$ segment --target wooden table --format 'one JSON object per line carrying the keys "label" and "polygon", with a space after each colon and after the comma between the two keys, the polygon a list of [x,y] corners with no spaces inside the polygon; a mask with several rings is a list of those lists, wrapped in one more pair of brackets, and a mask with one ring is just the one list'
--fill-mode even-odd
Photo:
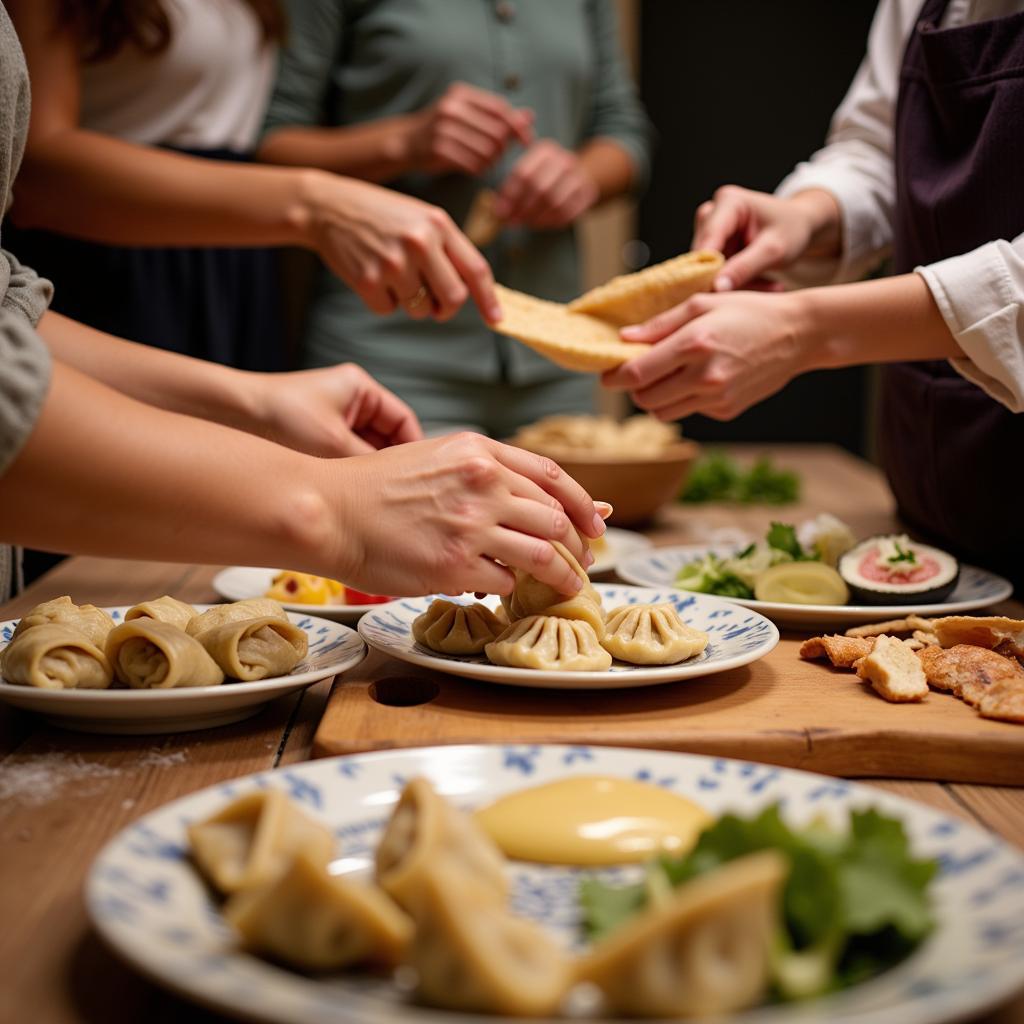
{"label": "wooden table", "polygon": [[[82,899],[82,883],[89,864],[102,844],[128,823],[169,800],[226,779],[308,759],[314,732],[332,692],[329,680],[296,695],[280,699],[254,719],[218,729],[158,737],[91,736],[54,729],[33,716],[0,706],[0,921],[0,958],[4,979],[0,989],[0,1020],[50,1024],[93,1022],[217,1022],[225,1019],[187,1004],[141,978],[113,957],[88,925]],[[15,617],[39,601],[67,593],[80,602],[115,606],[165,592],[194,603],[216,600],[211,584],[216,567],[75,558],[64,563],[0,610],[0,619]],[[805,479],[803,501],[785,510],[786,519],[798,520],[822,510],[841,515],[859,536],[889,530],[893,525],[891,499],[876,470],[831,447],[774,447],[779,463],[797,469]],[[1024,788],[871,779],[870,784],[921,801],[980,825],[1024,847]],[[701,542],[713,527],[734,525],[757,531],[770,513],[763,508],[699,507],[671,510],[650,534],[658,544]],[[983,1018],[985,1024],[1019,1024],[1024,1018],[1023,997]]]}

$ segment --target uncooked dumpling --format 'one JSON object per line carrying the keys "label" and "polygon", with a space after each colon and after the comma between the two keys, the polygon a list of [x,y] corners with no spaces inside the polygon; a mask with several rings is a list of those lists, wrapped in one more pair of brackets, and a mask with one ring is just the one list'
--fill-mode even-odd
{"label": "uncooked dumpling", "polygon": [[135,689],[163,689],[221,685],[225,675],[199,642],[174,625],[148,618],[141,618],[120,624],[107,637],[106,652],[118,680]]}
{"label": "uncooked dumpling", "polygon": [[515,584],[512,593],[501,597],[501,602],[511,622],[533,615],[547,615],[562,618],[579,620],[589,623],[598,637],[603,636],[605,616],[601,598],[591,583],[585,571],[568,549],[559,542],[552,542],[555,549],[570,566],[582,582],[582,589],[575,595],[561,594],[549,585],[541,582],[531,575],[521,570],[514,570]]}
{"label": "uncooked dumpling", "polygon": [[515,622],[485,649],[488,657],[494,664],[547,671],[598,671],[608,669],[612,661],[611,655],[600,644],[597,635],[589,622],[541,615],[534,615]]}
{"label": "uncooked dumpling", "polygon": [[778,925],[781,889],[788,872],[787,860],[777,851],[767,850],[734,860],[675,889],[666,900],[627,922],[597,946],[580,963],[576,977],[599,986],[613,1012],[629,1016],[650,1017],[675,1017],[730,1013],[762,1002],[768,988],[770,947]]}
{"label": "uncooked dumpling", "polygon": [[308,637],[304,629],[270,615],[257,618],[228,622],[200,633],[196,638],[226,675],[239,680],[251,681],[288,674],[305,656],[308,649]]}
{"label": "uncooked dumpling", "polygon": [[287,614],[278,602],[268,598],[253,598],[226,604],[216,605],[198,615],[187,624],[186,630],[191,636],[196,636],[205,631],[227,623],[268,616],[290,622]]}
{"label": "uncooked dumpling", "polygon": [[407,784],[378,845],[376,852],[376,877],[381,887],[405,909],[412,912],[421,897],[421,883],[427,869],[436,863],[451,862],[465,879],[474,879],[499,904],[506,899],[505,859],[494,843],[472,818],[445,801],[425,778],[415,778]]}
{"label": "uncooked dumpling", "polygon": [[458,655],[481,654],[485,645],[497,637],[506,627],[507,623],[487,607],[479,603],[467,606],[439,598],[433,601],[426,611],[417,617],[412,624],[413,635],[416,641],[436,652]]}
{"label": "uncooked dumpling", "polygon": [[708,635],[685,624],[671,603],[626,605],[615,609],[608,615],[605,634],[601,641],[602,645],[614,658],[637,665],[670,665],[686,660],[702,652],[708,644]]}
{"label": "uncooked dumpling", "polygon": [[246,948],[304,970],[329,971],[356,964],[397,965],[411,936],[412,922],[382,890],[370,884],[357,884],[343,877],[330,875],[322,858],[302,849],[285,869],[269,884],[239,891],[225,905],[224,915],[239,933]]}
{"label": "uncooked dumpling", "polygon": [[420,881],[421,898],[414,913],[415,929],[406,960],[417,972],[419,998],[433,1006],[460,1011],[518,1016],[544,1016],[556,1013],[572,979],[568,958],[538,924],[513,915],[475,879],[466,876],[451,860],[432,863]]}
{"label": "uncooked dumpling", "polygon": [[271,788],[242,796],[205,821],[189,826],[188,833],[194,859],[207,878],[223,893],[228,894],[247,888],[268,884],[285,869],[300,850],[315,861],[326,866],[333,854],[336,842],[326,827],[308,817],[280,790]]}
{"label": "uncooked dumpling", "polygon": [[107,612],[91,604],[79,606],[74,604],[69,596],[62,596],[35,606],[21,618],[12,636],[12,641],[22,635],[26,630],[42,624],[60,624],[73,629],[97,647],[102,648],[109,633],[114,627],[114,620]]}
{"label": "uncooked dumpling", "polygon": [[168,623],[184,630],[192,619],[196,618],[198,614],[195,608],[191,605],[169,596],[165,595],[152,600],[141,602],[128,610],[124,617],[125,621],[130,621],[141,618],[147,618]]}
{"label": "uncooked dumpling", "polygon": [[10,642],[0,655],[0,673],[7,682],[47,689],[104,689],[110,686],[113,678],[111,666],[104,652],[72,626],[50,622],[27,629]]}

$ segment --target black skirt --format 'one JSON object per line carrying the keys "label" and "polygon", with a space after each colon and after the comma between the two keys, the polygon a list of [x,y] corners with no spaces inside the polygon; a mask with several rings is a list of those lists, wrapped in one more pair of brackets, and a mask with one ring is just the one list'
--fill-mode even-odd
{"label": "black skirt", "polygon": [[[127,247],[86,241],[46,231],[17,229],[8,219],[3,228],[4,246],[56,286],[51,309],[92,327],[129,340],[247,370],[284,370],[286,359],[277,250],[258,248],[191,248]],[[176,150],[211,159],[248,162],[250,158],[229,150]]]}

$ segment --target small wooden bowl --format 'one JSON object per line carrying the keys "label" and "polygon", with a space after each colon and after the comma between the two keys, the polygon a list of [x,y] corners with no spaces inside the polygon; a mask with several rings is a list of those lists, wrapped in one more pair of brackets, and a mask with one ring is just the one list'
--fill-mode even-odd
{"label": "small wooden bowl", "polygon": [[669,446],[657,456],[634,459],[622,456],[612,457],[595,453],[591,455],[550,446],[530,449],[555,460],[564,471],[576,479],[593,498],[609,502],[615,510],[607,522],[616,526],[636,526],[649,522],[662,507],[674,501],[680,493],[700,450],[695,442],[683,440]]}

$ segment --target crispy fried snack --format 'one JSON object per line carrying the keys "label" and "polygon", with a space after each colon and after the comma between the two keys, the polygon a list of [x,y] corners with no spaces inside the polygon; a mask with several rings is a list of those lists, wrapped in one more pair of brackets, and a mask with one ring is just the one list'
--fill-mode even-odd
{"label": "crispy fried snack", "polygon": [[997,649],[1024,662],[1024,621],[1001,616],[949,616],[933,620],[931,624],[941,646],[947,648],[959,644],[974,645],[990,649]]}
{"label": "crispy fried snack", "polygon": [[846,636],[833,635],[812,638],[804,642],[799,651],[800,657],[809,660],[827,657],[836,668],[852,668],[857,660],[870,654],[874,645],[874,639],[857,638]]}
{"label": "crispy fried snack", "polygon": [[927,647],[918,654],[929,684],[934,688],[950,692],[979,710],[983,716],[1011,721],[1024,721],[1024,671],[1018,663],[991,650],[974,645],[958,644],[948,648]]}
{"label": "crispy fried snack", "polygon": [[928,695],[928,684],[921,662],[911,647],[898,638],[883,635],[876,639],[871,653],[858,661],[855,666],[858,676],[870,682],[876,691],[887,700],[894,702],[920,701]]}

